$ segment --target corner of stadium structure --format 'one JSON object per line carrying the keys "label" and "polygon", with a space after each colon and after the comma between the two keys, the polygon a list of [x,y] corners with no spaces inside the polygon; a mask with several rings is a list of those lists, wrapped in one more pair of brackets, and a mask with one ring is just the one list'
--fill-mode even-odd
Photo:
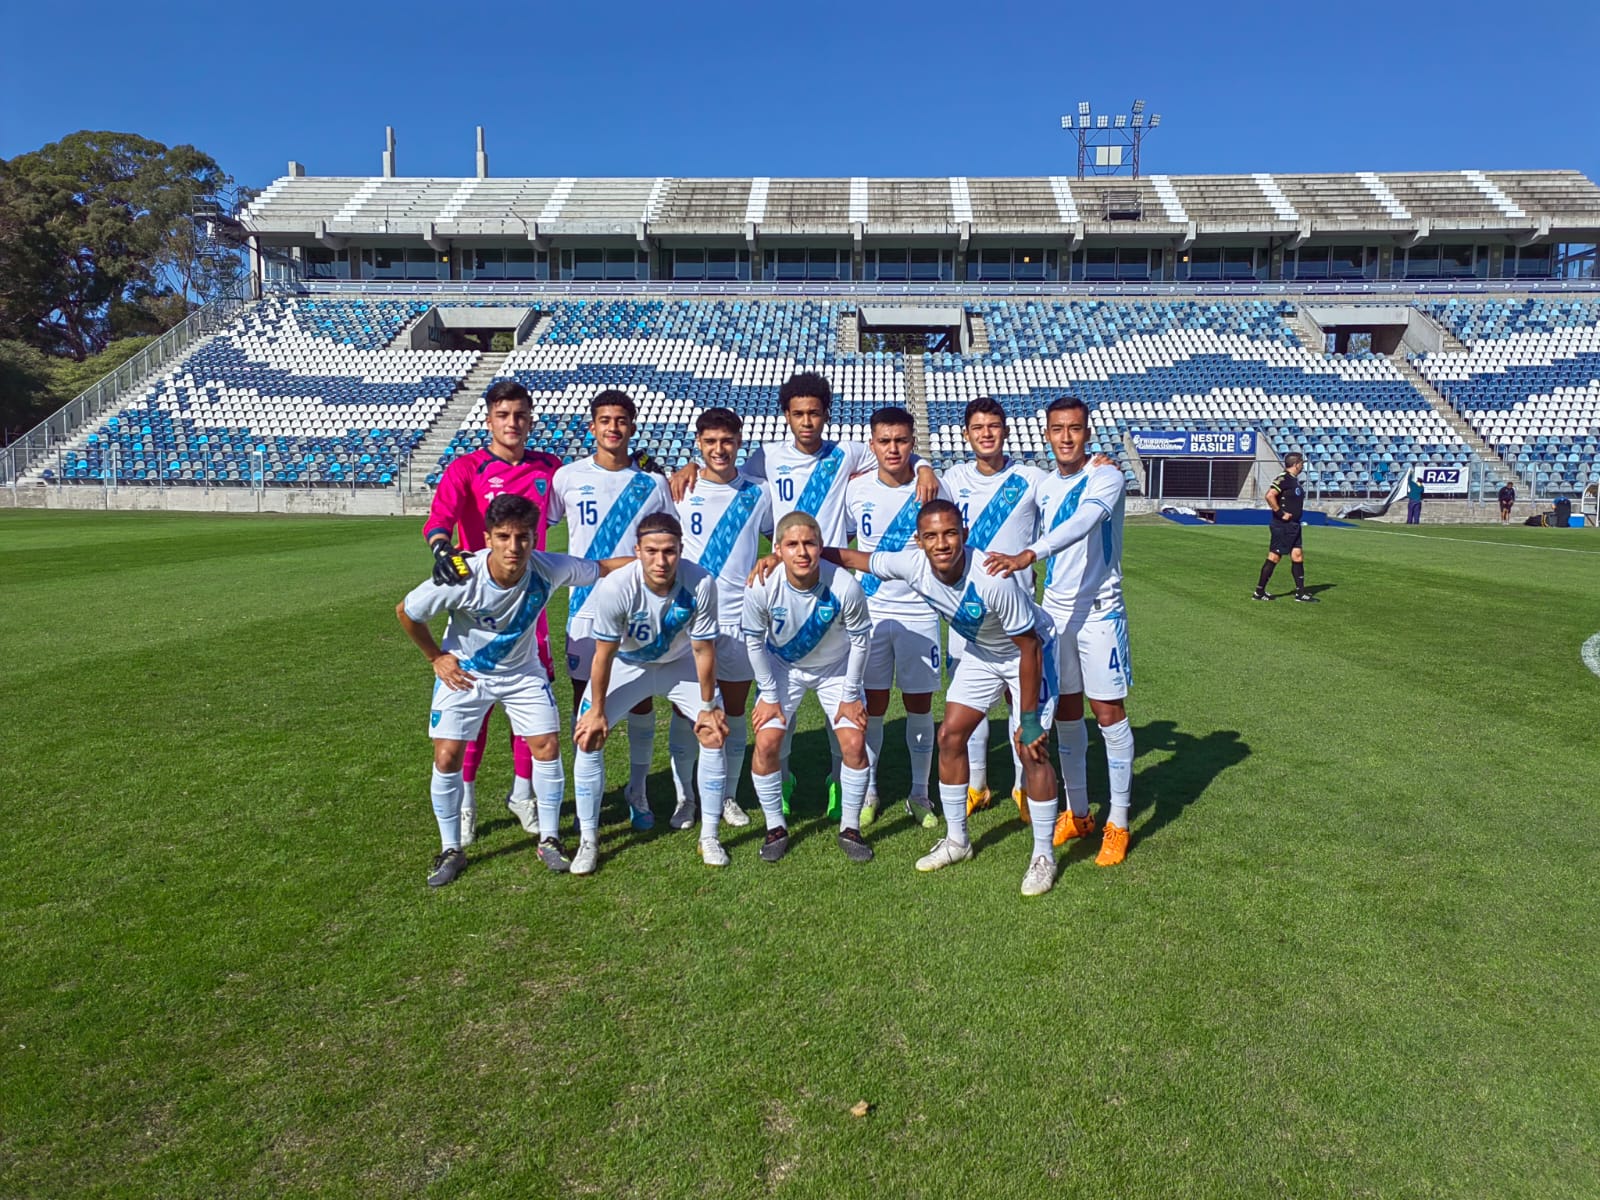
{"label": "corner of stadium structure", "polygon": [[992,395],[1008,406],[1011,454],[1048,467],[1042,409],[1069,391],[1090,403],[1095,447],[1123,467],[1131,513],[1171,507],[1256,515],[1288,451],[1306,455],[1307,515],[1384,495],[1413,472],[1430,493],[1429,520],[1486,520],[1503,483],[1529,505],[1584,493],[1600,460],[1599,188],[1577,172],[1460,172],[1332,176],[1199,176],[1116,182],[1144,190],[1140,216],[1112,219],[1102,180],[496,179],[314,178],[296,166],[239,214],[257,298],[204,309],[0,454],[0,494],[9,505],[250,511],[417,513],[446,461],[484,442],[482,394],[498,378],[519,379],[535,398],[533,445],[568,458],[588,453],[586,400],[603,386],[627,389],[639,403],[639,444],[670,466],[688,457],[694,416],[714,404],[742,414],[749,445],[784,435],[774,396],[789,372],[817,369],[834,383],[833,435],[864,438],[872,409],[896,403],[916,415],[919,450],[939,467],[963,458],[962,409],[974,395]]}

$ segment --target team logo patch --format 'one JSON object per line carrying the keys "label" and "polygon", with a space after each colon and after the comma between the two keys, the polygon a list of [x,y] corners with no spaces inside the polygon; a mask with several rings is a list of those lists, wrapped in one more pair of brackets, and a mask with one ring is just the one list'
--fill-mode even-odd
{"label": "team logo patch", "polygon": [[578,656],[569,654],[566,658],[569,673],[577,671],[579,660]]}
{"label": "team logo patch", "polygon": [[441,719],[441,712],[438,710],[432,710],[430,713],[430,727],[437,727]]}
{"label": "team logo patch", "polygon": [[831,622],[834,618],[838,610],[837,604],[830,600],[819,604],[817,611],[820,620],[824,622]]}
{"label": "team logo patch", "polygon": [[544,496],[548,489],[548,481],[542,478],[534,480],[534,486],[535,490],[540,496]]}
{"label": "team logo patch", "polygon": [[964,599],[961,605],[961,614],[967,621],[974,622],[980,621],[984,615],[984,609],[980,600],[974,598]]}

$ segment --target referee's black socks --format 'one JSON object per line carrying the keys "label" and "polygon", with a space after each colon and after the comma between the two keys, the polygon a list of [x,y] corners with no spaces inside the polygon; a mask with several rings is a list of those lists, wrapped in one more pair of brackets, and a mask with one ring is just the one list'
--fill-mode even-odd
{"label": "referee's black socks", "polygon": [[1304,575],[1304,566],[1302,561],[1291,561],[1291,568],[1297,594],[1305,592]]}
{"label": "referee's black socks", "polygon": [[1260,573],[1257,591],[1264,593],[1275,568],[1275,562],[1268,558],[1264,563]]}

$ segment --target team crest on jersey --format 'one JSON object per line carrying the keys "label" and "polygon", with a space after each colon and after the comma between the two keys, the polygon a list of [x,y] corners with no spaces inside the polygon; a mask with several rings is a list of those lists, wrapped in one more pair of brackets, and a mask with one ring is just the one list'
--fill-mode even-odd
{"label": "team crest on jersey", "polygon": [[830,598],[819,604],[816,611],[820,620],[825,623],[831,622],[834,618],[838,611],[838,604]]}
{"label": "team crest on jersey", "polygon": [[984,615],[984,610],[981,600],[977,597],[969,593],[963,600],[960,606],[960,613],[962,618],[969,622],[976,622],[981,621]]}
{"label": "team crest on jersey", "polygon": [[430,713],[430,727],[437,727],[441,719],[441,711],[433,709]]}
{"label": "team crest on jersey", "polygon": [[542,497],[546,494],[548,486],[548,481],[542,478],[534,480],[535,491]]}

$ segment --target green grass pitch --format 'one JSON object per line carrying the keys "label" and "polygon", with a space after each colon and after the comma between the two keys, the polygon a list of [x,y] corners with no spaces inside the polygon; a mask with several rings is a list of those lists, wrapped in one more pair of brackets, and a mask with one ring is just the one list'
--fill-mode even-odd
{"label": "green grass pitch", "polygon": [[[757,860],[760,821],[728,837],[734,865],[718,874],[697,863],[693,832],[670,833],[664,721],[652,783],[658,830],[629,833],[621,797],[625,738],[615,740],[600,872],[590,880],[549,876],[499,801],[511,769],[500,717],[479,785],[483,835],[460,882],[434,893],[422,881],[437,840],[427,797],[429,671],[394,622],[393,603],[429,569],[416,521],[0,513],[0,610],[5,617],[0,1105],[0,1193],[7,1196],[1270,1197],[1590,1197],[1600,1194],[1599,686],[1578,650],[1600,627],[1600,542],[1584,533],[1518,529],[1308,530],[1309,582],[1325,586],[1320,606],[1249,603],[1266,531],[1129,523],[1126,549],[1138,748],[1132,853],[1121,869],[1096,869],[1092,846],[1072,845],[1054,893],[1032,902],[1016,894],[1030,845],[1009,801],[975,818],[976,860],[927,878],[911,868],[933,839],[896,809],[869,832],[878,860],[852,867],[820,821],[823,738],[812,701],[794,850],[775,868]],[[886,792],[904,780],[903,723],[894,711],[886,735]],[[1105,765],[1093,742],[1090,785],[1103,812]],[[997,722],[994,774],[1010,778]]]}

